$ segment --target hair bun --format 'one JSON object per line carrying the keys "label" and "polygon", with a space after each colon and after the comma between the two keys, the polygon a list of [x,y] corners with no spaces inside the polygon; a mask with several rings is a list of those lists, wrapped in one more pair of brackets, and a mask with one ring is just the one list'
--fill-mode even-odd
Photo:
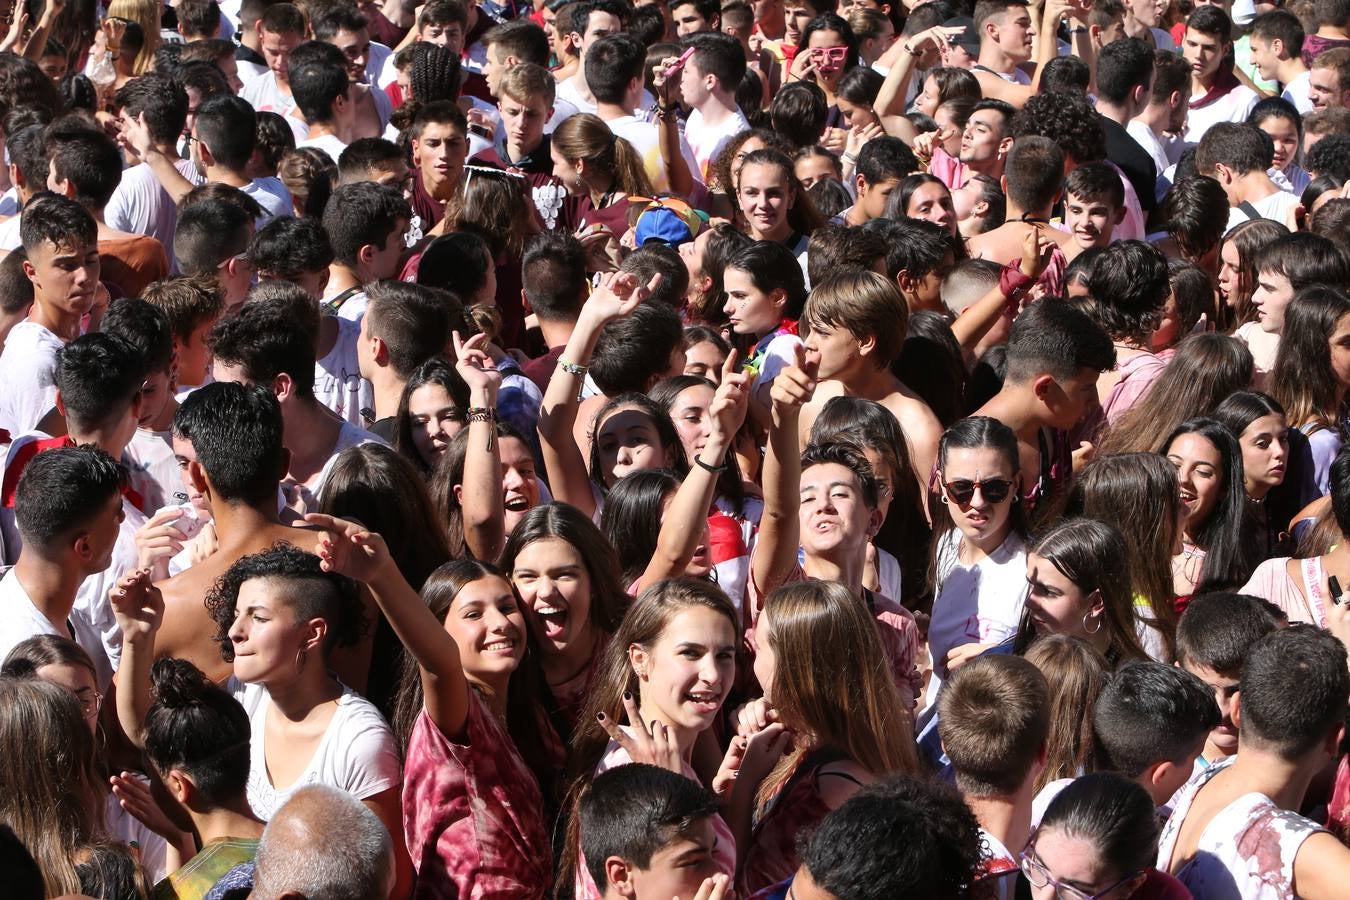
{"label": "hair bun", "polygon": [[174,658],[165,658],[156,661],[153,665],[151,674],[152,686],[152,695],[154,702],[169,708],[183,708],[195,705],[201,702],[203,695],[210,685],[204,674],[193,664],[186,660]]}

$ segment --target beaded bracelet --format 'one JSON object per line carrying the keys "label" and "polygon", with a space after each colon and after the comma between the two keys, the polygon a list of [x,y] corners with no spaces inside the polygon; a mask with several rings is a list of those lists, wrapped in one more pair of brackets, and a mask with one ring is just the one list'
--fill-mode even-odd
{"label": "beaded bracelet", "polygon": [[495,409],[488,407],[469,407],[466,418],[468,422],[487,422],[493,426],[489,433],[486,448],[489,452],[495,447],[495,425],[499,419]]}

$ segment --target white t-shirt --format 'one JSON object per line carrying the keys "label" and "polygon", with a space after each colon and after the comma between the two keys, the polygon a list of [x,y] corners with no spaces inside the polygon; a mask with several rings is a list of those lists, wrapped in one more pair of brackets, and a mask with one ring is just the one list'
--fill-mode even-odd
{"label": "white t-shirt", "polygon": [[[368,303],[368,296],[364,290],[358,290],[344,299],[336,314],[339,318],[359,323],[363,316]],[[338,291],[326,292],[322,302],[326,304],[330,302],[342,292]]]}
{"label": "white t-shirt", "polygon": [[78,589],[70,620],[78,633],[93,635],[101,645],[99,654],[86,647],[94,661],[102,690],[111,680],[112,674],[119,668],[122,645],[122,635],[107,595],[125,573],[136,568],[138,560],[135,532],[146,523],[146,516],[124,497],[122,501],[124,520],[120,525],[109,566],[102,571],[86,577]]}
{"label": "white t-shirt", "polygon": [[781,371],[787,367],[795,364],[795,348],[802,345],[802,341],[797,335],[785,333],[774,337],[767,346],[752,384],[752,398],[765,406],[769,405],[769,394],[774,380]]}
{"label": "white t-shirt", "polygon": [[[167,844],[164,838],[152,831],[132,815],[124,810],[114,794],[108,793],[105,803],[105,823],[109,836],[130,845],[134,842],[140,863],[151,883],[157,883],[170,874],[167,868]],[[133,773],[132,777],[149,787],[148,780]]]}
{"label": "white t-shirt", "polygon": [[11,252],[21,247],[20,222],[20,216],[17,212],[4,222],[0,222],[0,251]]}
{"label": "white t-shirt", "polygon": [[322,784],[343,790],[359,800],[368,799],[401,783],[400,760],[391,730],[374,705],[344,686],[331,722],[303,773],[290,786],[279,790],[272,783],[266,768],[266,720],[272,705],[266,687],[243,683],[231,675],[224,686],[245,709],[251,724],[251,754],[247,796],[254,815],[269,821],[294,792],[310,784]]}
{"label": "white t-shirt", "polygon": [[0,358],[0,426],[14,436],[34,430],[38,424],[55,406],[56,388],[54,381],[57,351],[65,344],[54,332],[31,320],[24,320],[11,329]]}
{"label": "white t-shirt", "polygon": [[1191,108],[1188,112],[1187,124],[1182,136],[1187,147],[1198,145],[1205,132],[1214,124],[1225,122],[1244,122],[1259,99],[1258,95],[1249,87],[1240,84],[1205,107]]}
{"label": "white t-shirt", "polygon": [[246,83],[238,95],[260,112],[266,111],[278,113],[283,116],[288,116],[296,105],[292,94],[281,89],[277,82],[275,73],[269,70]]}
{"label": "white t-shirt", "polygon": [[[1251,206],[1263,217],[1285,225],[1288,214],[1296,207],[1300,205],[1299,197],[1285,190],[1277,190],[1265,197],[1251,202]],[[1252,218],[1239,207],[1231,207],[1225,232]]]}
{"label": "white t-shirt", "polygon": [[1158,177],[1155,186],[1155,199],[1162,199],[1171,183],[1166,181],[1163,174],[1171,165],[1163,142],[1149,126],[1137,120],[1131,120],[1126,127],[1127,132],[1153,160]]}
{"label": "white t-shirt", "polygon": [[[593,114],[597,113],[597,104],[593,101],[589,101],[580,94],[571,77],[556,84],[555,103],[562,101],[574,107],[575,111]],[[650,109],[656,102],[653,94],[644,88],[637,108],[634,112],[640,115],[642,111]]]}
{"label": "white t-shirt", "polygon": [[174,500],[174,494],[183,491],[181,475],[171,445],[171,431],[155,431],[138,427],[123,455],[122,462],[128,469],[132,486],[145,500],[145,509],[160,509]]}
{"label": "white t-shirt", "polygon": [[928,702],[932,703],[947,672],[944,661],[951,650],[966,643],[1001,643],[1016,634],[1028,589],[1026,577],[1026,544],[1012,532],[995,551],[973,565],[966,565],[958,559],[958,550],[963,535],[954,527],[940,539],[937,569],[937,588],[928,635],[929,646],[934,668],[928,692]]}
{"label": "white t-shirt", "polygon": [[314,147],[323,151],[336,163],[347,145],[336,136],[331,134],[326,134],[313,138],[308,138],[297,143],[297,149],[308,147]]}
{"label": "white t-shirt", "polygon": [[10,569],[0,580],[0,664],[17,644],[31,637],[43,635],[51,635],[71,638],[71,633],[63,623],[53,623],[34,605],[28,593],[20,582],[14,569]]}
{"label": "white t-shirt", "polygon": [[[125,170],[105,210],[105,220],[109,227],[130,233],[148,235],[159,240],[164,247],[173,267],[173,239],[179,212],[173,200],[147,164],[141,163]],[[191,183],[198,185],[204,181],[191,160],[181,159],[174,163],[176,169]]]}
{"label": "white t-shirt", "polygon": [[[606,121],[612,132],[628,141],[634,148],[641,159],[653,189],[659,193],[668,193],[671,189],[660,145],[659,126],[632,115]],[[687,140],[680,136],[680,151],[695,182],[702,183],[701,171]]]}
{"label": "white t-shirt", "polygon": [[360,376],[358,355],[359,323],[346,318],[334,317],[338,325],[338,336],[332,350],[316,363],[314,393],[319,402],[336,413],[347,422],[358,427],[363,424],[360,411],[363,407],[374,408],[372,383]]}
{"label": "white t-shirt", "polygon": [[343,421],[336,443],[329,458],[320,471],[304,484],[298,484],[288,477],[280,484],[286,495],[287,505],[300,512],[316,512],[318,507],[318,498],[334,463],[341,452],[349,447],[371,442],[386,444],[380,437],[347,421]]}
{"label": "white t-shirt", "polygon": [[294,206],[292,196],[284,184],[278,177],[265,176],[257,179],[240,189],[246,194],[250,196],[264,208],[265,216],[256,223],[259,229],[273,218],[294,215]]}
{"label": "white t-shirt", "polygon": [[1293,104],[1301,115],[1305,115],[1313,110],[1313,105],[1309,96],[1310,78],[1310,71],[1305,71],[1296,77],[1284,86],[1281,96]]}
{"label": "white t-shirt", "polygon": [[684,135],[699,166],[697,177],[706,182],[706,173],[711,162],[726,144],[741,132],[749,130],[750,126],[743,113],[738,109],[722,123],[716,126],[705,125],[700,111],[695,109],[690,114],[685,127]]}

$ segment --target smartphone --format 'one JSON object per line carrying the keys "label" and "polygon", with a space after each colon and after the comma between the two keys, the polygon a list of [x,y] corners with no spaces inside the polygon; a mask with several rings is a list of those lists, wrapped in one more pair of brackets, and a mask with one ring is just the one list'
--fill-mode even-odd
{"label": "smartphone", "polygon": [[682,69],[695,51],[695,48],[691,46],[683,51],[683,52],[676,62],[666,71],[665,78],[668,80]]}
{"label": "smartphone", "polygon": [[475,122],[468,123],[468,131],[490,141],[493,137],[493,131],[485,125]]}
{"label": "smartphone", "polygon": [[1336,576],[1333,575],[1328,577],[1328,586],[1331,598],[1334,604],[1340,605],[1342,593],[1340,584]]}

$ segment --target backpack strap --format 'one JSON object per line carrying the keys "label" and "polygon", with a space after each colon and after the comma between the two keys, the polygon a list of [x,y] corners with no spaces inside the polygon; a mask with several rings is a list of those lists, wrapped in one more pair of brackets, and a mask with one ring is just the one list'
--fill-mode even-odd
{"label": "backpack strap", "polygon": [[363,286],[358,285],[347,289],[334,297],[324,304],[322,312],[326,315],[337,315],[340,309],[345,302],[353,296],[363,290]]}

